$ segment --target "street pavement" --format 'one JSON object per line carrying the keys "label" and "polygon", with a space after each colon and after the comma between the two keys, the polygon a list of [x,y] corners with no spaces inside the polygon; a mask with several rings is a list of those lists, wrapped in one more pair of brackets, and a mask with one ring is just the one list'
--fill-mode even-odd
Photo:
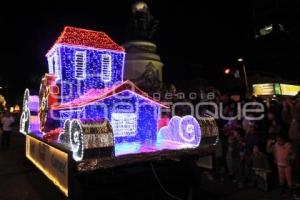
{"label": "street pavement", "polygon": [[[36,168],[30,162],[25,159],[25,137],[16,131],[12,135],[10,148],[6,151],[0,150],[0,200],[60,200],[65,199],[61,192]],[[85,199],[106,199],[116,200],[131,199],[129,200],[137,199],[142,200],[146,199],[161,200],[169,200],[173,199],[164,192],[157,182],[152,173],[141,175],[135,175],[132,172],[128,177],[118,181],[112,185],[103,186],[103,184],[98,186],[97,180],[85,187],[89,189]],[[256,189],[250,189],[238,190],[235,184],[228,180],[218,181],[212,180],[202,175],[201,184],[201,188],[197,189],[197,199],[206,200],[212,200],[216,199],[225,200],[277,200],[291,199],[286,196],[281,196],[278,190],[273,190],[268,192],[264,192]],[[171,193],[182,199],[189,199],[191,192],[186,189],[182,189],[187,186],[182,174],[178,172],[178,177],[174,176],[177,171],[172,171],[172,167],[165,166],[165,170],[157,171],[165,188]],[[102,190],[110,195],[102,198]],[[126,191],[121,194],[115,191]]]}

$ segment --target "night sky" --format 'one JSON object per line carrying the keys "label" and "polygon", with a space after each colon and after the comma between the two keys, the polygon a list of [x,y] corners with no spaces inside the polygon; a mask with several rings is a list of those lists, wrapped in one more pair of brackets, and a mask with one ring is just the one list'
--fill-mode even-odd
{"label": "night sky", "polygon": [[[236,59],[240,56],[244,57],[250,70],[258,70],[275,72],[285,78],[296,80],[300,78],[297,72],[300,65],[299,52],[300,31],[299,22],[299,6],[294,3],[285,3],[280,6],[277,20],[284,22],[289,32],[283,40],[278,41],[257,42],[254,38],[254,32],[257,21],[261,22],[266,19],[264,9],[268,10],[268,6],[273,5],[271,0],[267,0],[265,4],[256,4],[251,1],[238,1],[234,3],[228,3],[228,1],[199,1],[200,5],[194,1],[147,1],[147,3],[153,16],[161,22],[153,40],[158,46],[158,51],[165,65],[164,72],[164,80],[169,83],[192,78],[204,77],[204,72],[211,70],[218,72],[227,66],[236,66]],[[87,1],[83,3],[59,4],[43,2],[43,5],[21,5],[3,6],[0,14],[1,36],[1,61],[0,84],[6,86],[5,90],[9,92],[10,99],[14,100],[26,87],[37,88],[41,77],[47,70],[47,65],[45,55],[47,51],[53,44],[65,25],[70,25],[90,29],[104,31],[120,45],[128,39],[132,0],[112,1],[100,1],[97,5]],[[261,11],[261,19],[253,19],[254,14],[260,15]],[[257,13],[253,12],[258,5]]]}

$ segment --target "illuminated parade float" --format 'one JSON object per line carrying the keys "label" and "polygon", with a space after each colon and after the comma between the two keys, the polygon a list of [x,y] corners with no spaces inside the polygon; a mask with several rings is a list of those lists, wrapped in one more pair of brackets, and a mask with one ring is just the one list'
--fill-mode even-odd
{"label": "illuminated parade float", "polygon": [[31,161],[67,196],[72,192],[71,185],[73,174],[110,168],[140,162],[171,159],[194,155],[201,157],[212,154],[218,135],[218,129],[214,119],[208,116],[198,119],[192,116],[174,116],[167,120],[161,117],[161,112],[170,109],[166,105],[149,96],[131,82],[123,80],[125,53],[124,49],[118,45],[105,33],[77,28],[67,26],[46,55],[48,62],[48,72],[42,79],[38,96],[31,95],[28,88],[25,92],[20,127],[20,132],[26,135],[26,157]]}

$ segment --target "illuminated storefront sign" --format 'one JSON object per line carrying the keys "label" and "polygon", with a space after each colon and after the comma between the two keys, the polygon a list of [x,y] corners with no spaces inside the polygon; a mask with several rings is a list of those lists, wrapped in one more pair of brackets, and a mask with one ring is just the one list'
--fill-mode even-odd
{"label": "illuminated storefront sign", "polygon": [[29,135],[26,135],[26,157],[48,177],[67,197],[68,195],[68,154],[43,142],[36,139]]}
{"label": "illuminated storefront sign", "polygon": [[286,95],[293,96],[297,95],[300,90],[300,86],[296,85],[282,84],[280,84],[281,92],[282,95]]}
{"label": "illuminated storefront sign", "polygon": [[293,96],[297,95],[300,90],[300,86],[299,85],[295,85],[276,83],[266,83],[262,84],[254,84],[253,87],[253,95],[257,96],[266,95],[282,95]]}
{"label": "illuminated storefront sign", "polygon": [[274,83],[274,90],[276,95],[282,95],[281,90],[281,84],[279,83]]}
{"label": "illuminated storefront sign", "polygon": [[275,94],[274,89],[274,85],[271,83],[266,83],[264,84],[254,84],[253,87],[253,93],[255,96],[266,95],[273,95]]}

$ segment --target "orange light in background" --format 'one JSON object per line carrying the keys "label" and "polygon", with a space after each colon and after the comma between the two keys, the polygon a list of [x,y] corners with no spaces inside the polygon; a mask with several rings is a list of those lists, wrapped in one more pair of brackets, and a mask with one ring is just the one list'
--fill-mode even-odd
{"label": "orange light in background", "polygon": [[224,71],[225,74],[230,74],[231,70],[228,68],[227,67]]}
{"label": "orange light in background", "polygon": [[12,113],[14,112],[14,107],[10,107],[10,111],[9,109],[10,113]]}
{"label": "orange light in background", "polygon": [[20,112],[20,107],[17,103],[14,107],[14,112]]}

